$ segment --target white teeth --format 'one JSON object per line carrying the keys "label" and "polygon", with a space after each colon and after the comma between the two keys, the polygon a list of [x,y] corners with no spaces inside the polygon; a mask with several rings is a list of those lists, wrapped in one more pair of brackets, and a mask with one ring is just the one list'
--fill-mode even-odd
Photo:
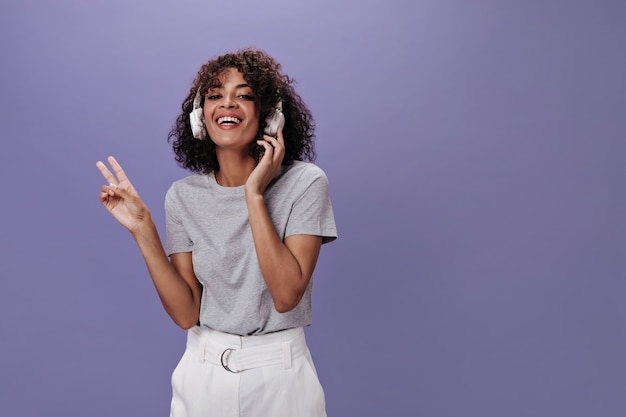
{"label": "white teeth", "polygon": [[237,124],[241,122],[241,120],[235,117],[232,117],[228,116],[226,117],[222,117],[218,118],[217,122],[218,124],[229,123],[233,123]]}

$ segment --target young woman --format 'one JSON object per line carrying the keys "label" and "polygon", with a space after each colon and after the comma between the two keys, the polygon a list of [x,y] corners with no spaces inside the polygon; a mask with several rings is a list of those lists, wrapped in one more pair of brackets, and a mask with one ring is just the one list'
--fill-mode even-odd
{"label": "young woman", "polygon": [[293,79],[282,73],[279,63],[259,49],[246,49],[211,60],[201,67],[170,135],[177,161],[195,174],[173,183],[166,196],[166,244],[164,249],[148,209],[114,157],[108,157],[112,172],[99,160],[97,166],[108,183],[101,188],[100,200],[110,213],[131,232],[139,247],[164,308],[177,325],[188,330],[187,348],[172,376],[173,393],[171,417],[218,416],[325,416],[325,399],[304,336],[303,328],[311,323],[312,276],[322,244],[334,240],[337,236],[325,172],[307,160],[314,160],[314,123],[309,111],[293,87]]}

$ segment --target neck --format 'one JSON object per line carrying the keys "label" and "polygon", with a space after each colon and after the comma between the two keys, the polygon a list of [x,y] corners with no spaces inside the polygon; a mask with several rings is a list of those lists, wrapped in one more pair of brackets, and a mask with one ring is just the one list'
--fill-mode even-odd
{"label": "neck", "polygon": [[244,185],[248,177],[257,165],[257,162],[250,155],[237,152],[230,152],[226,150],[218,150],[217,157],[219,164],[219,170],[215,171],[214,175],[219,185],[226,187],[235,187]]}

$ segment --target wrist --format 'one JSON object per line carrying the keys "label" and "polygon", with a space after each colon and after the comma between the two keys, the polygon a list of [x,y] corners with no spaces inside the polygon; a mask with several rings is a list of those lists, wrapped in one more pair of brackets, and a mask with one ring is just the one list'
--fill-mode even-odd
{"label": "wrist", "polygon": [[253,193],[249,194],[246,194],[246,202],[248,210],[251,214],[254,212],[259,212],[259,210],[265,210],[265,206],[264,195],[257,193]]}
{"label": "wrist", "polygon": [[156,227],[151,217],[150,212],[146,210],[146,212],[142,214],[142,217],[133,225],[128,229],[135,238],[141,235],[146,235],[152,232]]}
{"label": "wrist", "polygon": [[256,190],[252,188],[246,187],[244,187],[245,197],[248,202],[256,201],[260,200],[261,202],[264,198],[263,193],[257,189]]}

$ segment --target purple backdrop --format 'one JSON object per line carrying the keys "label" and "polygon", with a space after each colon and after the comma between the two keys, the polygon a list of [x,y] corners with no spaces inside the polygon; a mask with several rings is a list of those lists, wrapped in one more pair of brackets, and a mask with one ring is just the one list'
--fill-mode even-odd
{"label": "purple backdrop", "polygon": [[166,136],[198,67],[209,57],[252,44],[270,51],[299,82],[298,88],[318,122],[318,163],[328,175],[341,239],[323,248],[315,278],[314,325],[307,331],[332,416],[517,417],[623,417],[626,413],[626,199],[625,195],[626,113],[626,4],[622,1],[488,1],[442,0],[343,1],[241,1],[3,0],[0,9],[2,154],[0,322],[0,414],[11,417],[167,416],[170,395],[169,376],[183,350],[185,335],[164,314],[133,240],[101,207],[96,195],[103,181],[93,163],[112,153],[123,164],[163,231],[163,196],[171,182],[187,174],[176,166]]}

